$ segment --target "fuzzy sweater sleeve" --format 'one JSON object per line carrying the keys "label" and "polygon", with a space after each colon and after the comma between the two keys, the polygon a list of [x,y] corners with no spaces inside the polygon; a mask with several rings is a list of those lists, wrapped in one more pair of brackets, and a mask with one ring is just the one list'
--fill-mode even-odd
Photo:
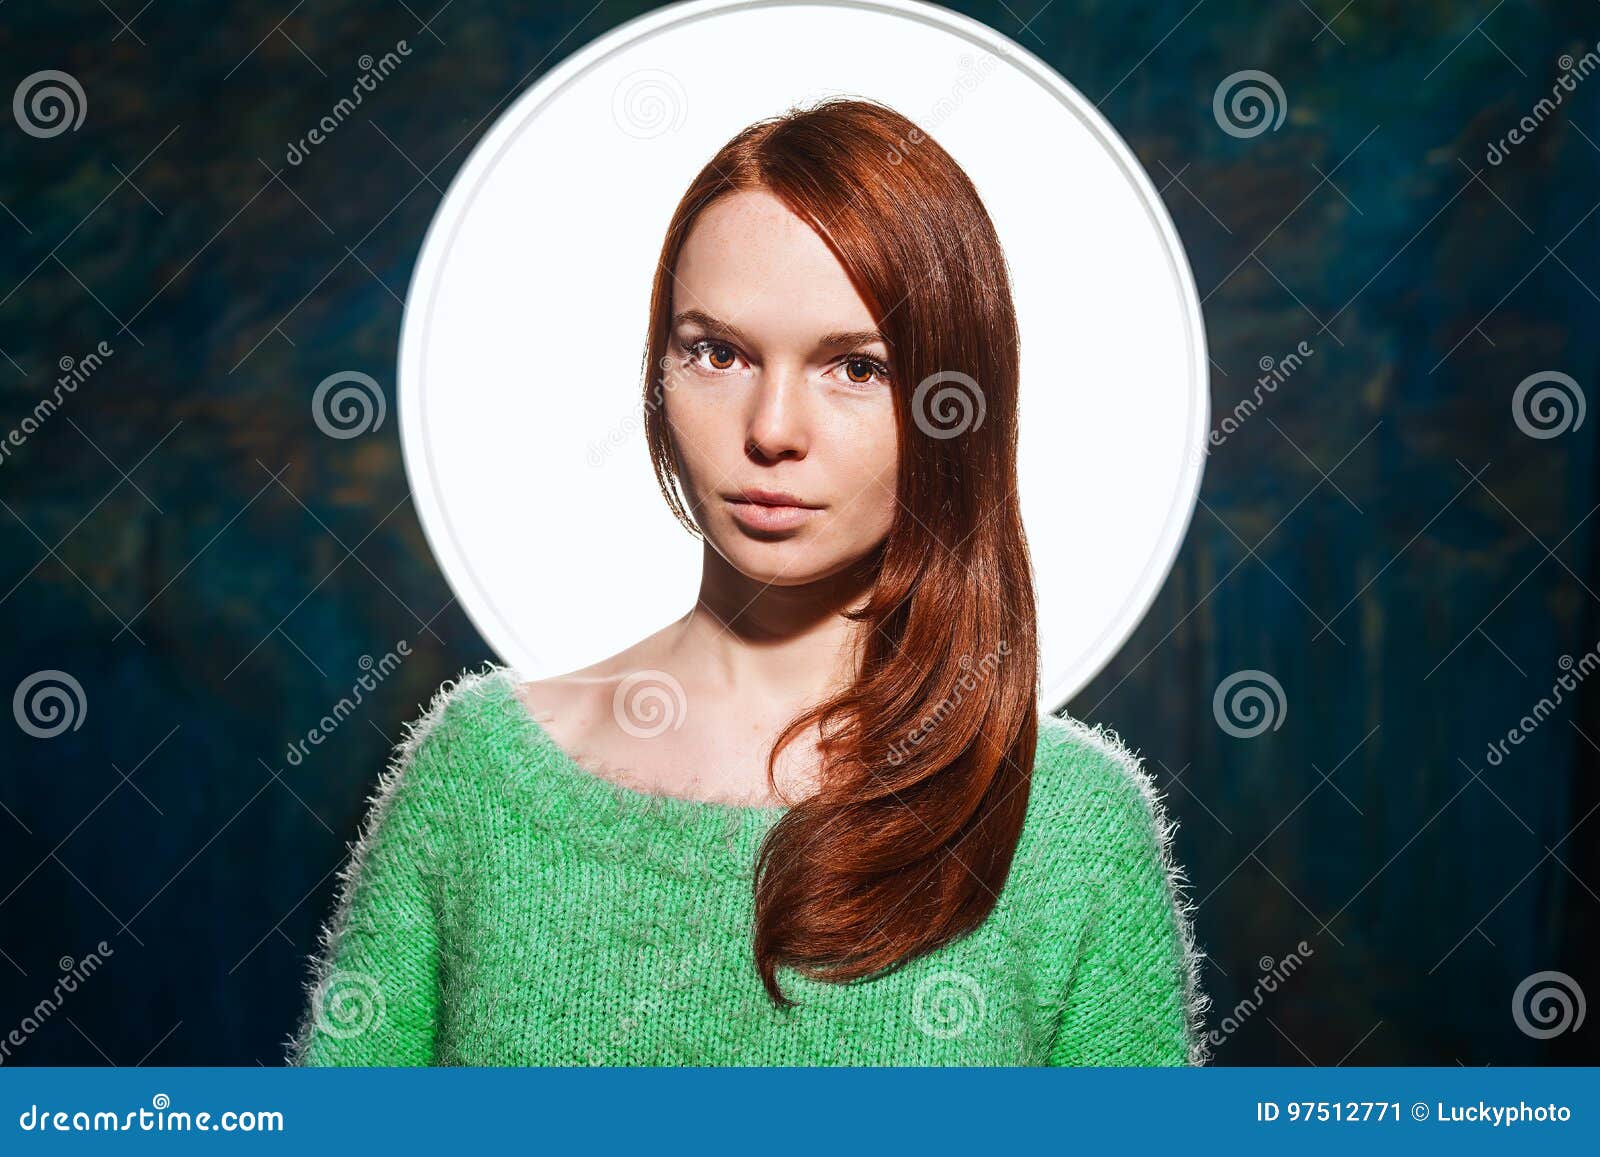
{"label": "fuzzy sweater sleeve", "polygon": [[419,1066],[433,1063],[438,1009],[440,887],[447,840],[443,784],[449,749],[440,720],[445,704],[443,691],[433,707],[410,731],[371,795],[362,830],[342,870],[334,912],[322,929],[301,1020],[289,1047],[288,1064],[309,1066]]}
{"label": "fuzzy sweater sleeve", "polygon": [[1068,967],[1068,988],[1048,1062],[1052,1065],[1169,1066],[1206,1063],[1203,1014],[1207,1001],[1198,988],[1198,953],[1194,946],[1182,873],[1171,860],[1170,843],[1173,828],[1142,764],[1111,734],[1084,729],[1080,737],[1086,756],[1078,773],[1070,878],[1083,883],[1073,889],[1084,910]]}

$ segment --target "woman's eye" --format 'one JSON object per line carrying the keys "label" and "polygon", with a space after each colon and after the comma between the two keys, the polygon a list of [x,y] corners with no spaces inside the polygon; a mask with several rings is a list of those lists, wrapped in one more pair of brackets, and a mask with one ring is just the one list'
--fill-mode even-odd
{"label": "woman's eye", "polygon": [[862,386],[871,384],[875,377],[886,381],[889,375],[887,367],[873,358],[862,356],[846,358],[841,364],[845,378],[850,384]]}
{"label": "woman's eye", "polygon": [[[722,373],[735,369],[740,359],[738,351],[728,343],[713,339],[700,339],[685,346],[691,362],[707,370]],[[872,385],[874,381],[887,382],[890,378],[888,367],[877,359],[866,355],[846,357],[836,365],[835,370],[841,373],[845,382],[850,385],[860,387]]]}
{"label": "woman's eye", "polygon": [[738,359],[736,351],[727,343],[709,340],[701,340],[691,344],[688,349],[692,358],[708,357],[709,367],[720,372],[731,369]]}

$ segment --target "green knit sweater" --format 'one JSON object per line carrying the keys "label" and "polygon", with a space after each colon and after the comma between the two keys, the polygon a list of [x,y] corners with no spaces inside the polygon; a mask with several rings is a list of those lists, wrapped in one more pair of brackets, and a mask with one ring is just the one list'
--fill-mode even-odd
{"label": "green knit sweater", "polygon": [[1205,1063],[1204,1011],[1182,877],[1169,858],[1169,822],[1141,766],[1114,734],[1052,715],[1042,715],[1027,817],[1008,879],[992,913],[977,930],[884,976],[840,985],[779,968],[779,983],[799,1007],[778,1010],[761,987],[750,948],[753,862],[763,835],[784,811],[642,793],[593,775],[558,746],[516,695],[517,674],[493,664],[441,689],[380,780],[311,968],[306,1007],[288,1047],[291,1065],[1173,1065]]}

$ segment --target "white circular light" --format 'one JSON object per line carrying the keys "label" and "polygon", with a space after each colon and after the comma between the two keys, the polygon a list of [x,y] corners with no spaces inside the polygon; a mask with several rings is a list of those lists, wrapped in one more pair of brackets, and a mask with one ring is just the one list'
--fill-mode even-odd
{"label": "white circular light", "polygon": [[429,229],[410,285],[401,334],[398,400],[405,465],[426,537],[462,607],[500,658],[532,679],[568,671],[617,652],[683,614],[695,600],[702,547],[672,517],[657,488],[644,441],[641,370],[653,269],[672,210],[700,166],[745,125],[827,95],[867,96],[895,108],[941,144],[974,180],[1010,263],[1021,338],[1019,496],[1038,586],[1042,708],[1058,709],[1105,665],[1142,618],[1170,569],[1196,504],[1209,420],[1206,349],[1199,301],[1178,235],[1138,160],[1087,100],[1039,58],[991,28],[941,8],[900,0],[840,3],[697,0],[655,10],[602,36],[554,69],[507,107],[455,176]]}

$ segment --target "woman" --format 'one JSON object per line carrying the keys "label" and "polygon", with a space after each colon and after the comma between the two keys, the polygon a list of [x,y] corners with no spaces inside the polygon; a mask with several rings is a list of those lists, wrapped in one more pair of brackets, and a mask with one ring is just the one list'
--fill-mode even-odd
{"label": "woman", "polygon": [[695,178],[669,226],[654,284],[644,365],[648,443],[667,504],[704,546],[700,594],[686,616],[594,667],[533,683],[495,666],[441,690],[385,774],[323,938],[290,1061],[305,1064],[1031,1065],[1203,1063],[1195,951],[1162,808],[1138,762],[1113,734],[1039,712],[1034,595],[1015,489],[1018,346],[1006,266],[992,223],[963,170],[908,120],[874,102],[837,99],[748,127]]}

